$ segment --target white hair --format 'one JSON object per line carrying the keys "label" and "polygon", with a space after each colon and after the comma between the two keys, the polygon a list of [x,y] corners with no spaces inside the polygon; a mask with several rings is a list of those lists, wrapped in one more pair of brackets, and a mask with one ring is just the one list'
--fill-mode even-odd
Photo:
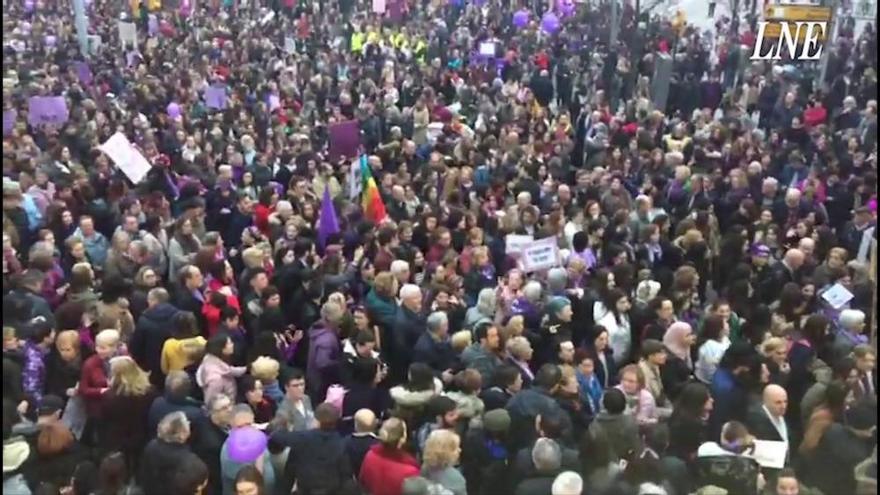
{"label": "white hair", "polygon": [[539,438],[536,442],[531,453],[533,464],[538,472],[552,472],[560,469],[562,458],[562,453],[559,445],[554,440],[547,438]]}
{"label": "white hair", "polygon": [[517,201],[521,200],[519,199],[527,200],[531,203],[531,194],[527,191],[521,191],[517,196]]}
{"label": "white hair", "polygon": [[390,266],[391,273],[397,275],[405,272],[411,270],[408,262],[404,260],[398,260],[393,260]]}
{"label": "white hair", "polygon": [[583,479],[579,474],[573,471],[566,471],[559,474],[553,482],[551,490],[552,495],[581,495],[583,488]]}
{"label": "white hair", "polygon": [[521,336],[517,336],[509,339],[506,344],[506,349],[508,353],[517,358],[519,358],[525,355],[531,347],[531,345],[527,338]]}
{"label": "white hair", "polygon": [[494,289],[490,288],[483,288],[478,294],[477,305],[478,311],[482,314],[489,316],[494,315],[497,301],[496,293]]}
{"label": "white hair", "polygon": [[530,301],[537,301],[540,299],[543,288],[540,282],[532,280],[532,281],[527,282],[523,289],[523,293],[526,298]]}
{"label": "white hair", "polygon": [[865,313],[861,310],[849,309],[845,309],[840,313],[839,320],[841,326],[848,330],[852,330],[855,329],[865,321],[866,317]]}
{"label": "white hair", "polygon": [[190,421],[182,411],[175,411],[164,416],[160,421],[157,428],[157,437],[166,442],[171,443],[185,443],[189,437],[190,429]]}
{"label": "white hair", "polygon": [[435,311],[428,316],[426,320],[426,325],[429,331],[436,334],[436,330],[440,328],[444,324],[448,322],[448,317],[446,313],[441,311]]}
{"label": "white hair", "polygon": [[421,297],[421,290],[418,285],[412,284],[405,284],[400,288],[399,295],[400,299],[405,299],[413,297]]}
{"label": "white hair", "polygon": [[276,212],[280,212],[284,211],[293,212],[293,208],[291,203],[289,201],[285,200],[281,200],[277,202],[276,207]]}

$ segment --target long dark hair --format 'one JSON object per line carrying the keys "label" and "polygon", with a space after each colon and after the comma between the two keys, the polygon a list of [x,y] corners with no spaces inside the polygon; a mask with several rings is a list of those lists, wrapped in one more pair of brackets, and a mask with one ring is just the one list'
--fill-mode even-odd
{"label": "long dark hair", "polygon": [[698,419],[702,417],[706,403],[711,396],[708,388],[703,384],[699,382],[690,382],[683,387],[676,401],[674,409],[675,412],[689,416],[689,417]]}

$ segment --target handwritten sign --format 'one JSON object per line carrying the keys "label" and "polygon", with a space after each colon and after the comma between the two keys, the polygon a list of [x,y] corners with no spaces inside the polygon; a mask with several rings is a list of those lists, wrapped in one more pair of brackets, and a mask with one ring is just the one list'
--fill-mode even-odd
{"label": "handwritten sign", "polygon": [[479,45],[479,54],[485,57],[495,57],[496,53],[496,46],[494,42],[481,42]]}
{"label": "handwritten sign", "polygon": [[139,152],[121,132],[117,132],[102,145],[98,148],[105,153],[134,184],[138,184],[147,174],[151,168],[151,166],[144,156]]}
{"label": "handwritten sign", "polygon": [[206,89],[204,94],[207,107],[215,109],[222,110],[226,108],[227,94],[227,89],[225,85],[218,85],[216,86],[211,86]]}
{"label": "handwritten sign", "polygon": [[839,282],[824,292],[823,292],[821,297],[835,309],[840,309],[855,297],[853,294],[841,284]]}
{"label": "handwritten sign", "polygon": [[508,255],[520,255],[525,247],[532,243],[534,240],[533,236],[527,235],[520,235],[510,234],[505,237],[505,253]]}
{"label": "handwritten sign", "polygon": [[120,41],[123,46],[128,45],[133,47],[137,47],[137,31],[135,23],[120,21],[117,24]]}
{"label": "handwritten sign", "polygon": [[534,241],[523,247],[521,260],[525,271],[530,272],[548,269],[559,265],[559,253],[558,244],[556,238],[552,237]]}
{"label": "handwritten sign", "polygon": [[788,449],[786,442],[778,441],[774,441],[754,440],[755,447],[751,457],[755,459],[761,467],[773,469],[780,469],[784,468]]}
{"label": "handwritten sign", "polygon": [[29,124],[35,127],[43,125],[60,125],[66,123],[69,117],[69,112],[66,100],[61,96],[36,96],[30,98],[28,102],[28,114],[27,119]]}

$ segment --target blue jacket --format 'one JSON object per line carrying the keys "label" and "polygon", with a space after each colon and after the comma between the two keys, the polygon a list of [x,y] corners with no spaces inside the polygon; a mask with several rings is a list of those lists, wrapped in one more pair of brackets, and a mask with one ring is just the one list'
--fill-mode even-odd
{"label": "blue jacket", "polygon": [[710,388],[714,403],[709,423],[709,438],[719,438],[722,426],[732,420],[745,421],[749,401],[747,392],[734,374],[729,370],[719,367],[714,374]]}
{"label": "blue jacket", "polygon": [[390,331],[394,323],[398,309],[398,307],[393,299],[386,299],[378,295],[375,290],[370,290],[365,299],[365,305],[371,317],[373,323]]}
{"label": "blue jacket", "polygon": [[413,351],[413,358],[414,362],[422,362],[428,365],[438,374],[453,367],[456,359],[456,355],[450,344],[449,339],[442,341],[438,341],[433,337],[431,333],[426,331],[418,338]]}

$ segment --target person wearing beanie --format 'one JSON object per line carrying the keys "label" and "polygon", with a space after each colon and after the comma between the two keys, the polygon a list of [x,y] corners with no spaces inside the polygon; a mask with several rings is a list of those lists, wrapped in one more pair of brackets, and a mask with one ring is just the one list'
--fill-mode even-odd
{"label": "person wearing beanie", "polygon": [[508,460],[510,451],[508,437],[511,421],[509,413],[503,409],[495,409],[484,413],[482,420],[482,425],[469,429],[464,438],[462,447],[461,470],[467,481],[467,488],[469,493],[490,493],[494,491],[508,493],[512,490]]}
{"label": "person wearing beanie", "polygon": [[558,343],[572,340],[572,334],[571,325],[573,313],[570,299],[558,295],[552,298],[545,307],[545,315],[541,325],[540,342],[536,349],[536,362],[540,364],[554,361],[554,352],[558,347]]}

